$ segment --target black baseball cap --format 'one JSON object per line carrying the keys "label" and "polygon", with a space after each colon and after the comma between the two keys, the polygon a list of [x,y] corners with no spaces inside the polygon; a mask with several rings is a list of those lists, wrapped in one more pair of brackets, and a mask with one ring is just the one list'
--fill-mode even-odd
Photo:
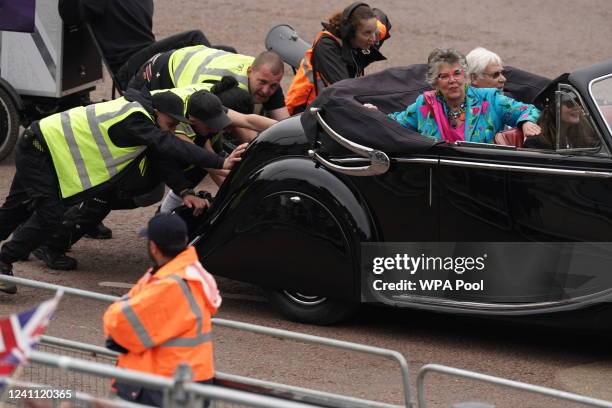
{"label": "black baseball cap", "polygon": [[227,108],[223,106],[221,100],[215,95],[202,89],[193,93],[189,99],[187,105],[187,116],[197,118],[213,130],[218,131],[223,129],[233,123],[227,114]]}
{"label": "black baseball cap", "polygon": [[186,223],[180,216],[170,213],[161,213],[156,215],[149,220],[147,228],[142,229],[139,234],[141,237],[145,237],[159,245],[175,247],[179,247],[186,246],[188,242],[188,232]]}
{"label": "black baseball cap", "polygon": [[162,92],[159,92],[152,95],[152,100],[153,108],[171,117],[180,122],[188,122],[187,118],[183,115],[184,109],[184,105],[183,101],[179,96],[175,94],[170,91],[166,91]]}

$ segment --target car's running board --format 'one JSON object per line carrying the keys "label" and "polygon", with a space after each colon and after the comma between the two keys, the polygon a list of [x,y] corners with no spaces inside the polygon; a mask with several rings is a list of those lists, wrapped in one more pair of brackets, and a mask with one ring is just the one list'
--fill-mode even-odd
{"label": "car's running board", "polygon": [[398,307],[403,307],[437,311],[455,312],[468,314],[489,315],[532,315],[546,313],[552,313],[579,309],[594,305],[602,302],[602,298],[607,301],[612,301],[612,289],[607,289],[600,292],[556,301],[536,302],[514,303],[491,303],[464,301],[458,301],[454,300],[415,295],[404,295],[387,298],[380,297],[378,300],[382,303]]}

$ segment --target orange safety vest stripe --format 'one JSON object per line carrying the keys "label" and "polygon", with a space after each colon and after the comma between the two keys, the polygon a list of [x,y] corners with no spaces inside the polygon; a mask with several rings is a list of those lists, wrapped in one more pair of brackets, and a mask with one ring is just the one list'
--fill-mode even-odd
{"label": "orange safety vest stripe", "polygon": [[318,34],[311,48],[307,50],[298,70],[287,93],[285,101],[286,106],[290,114],[294,114],[295,109],[301,106],[310,104],[317,97],[317,91],[315,87],[315,79],[317,82],[317,88],[321,89],[327,86],[319,73],[313,74],[312,63],[312,59],[313,49],[323,36],[331,37],[341,45],[341,40],[328,31],[321,31]]}
{"label": "orange safety vest stripe", "polygon": [[204,287],[208,283],[198,277],[198,270],[206,273],[199,263],[195,249],[190,247],[152,275],[148,272],[128,293],[127,299],[114,303],[104,315],[104,330],[117,342],[129,351],[119,357],[118,366],[160,375],[171,376],[180,362],[190,363],[196,381],[210,379],[214,374],[213,358],[212,354],[211,317],[216,311],[217,302],[210,300],[207,292],[214,293],[216,286],[213,281],[214,291]]}
{"label": "orange safety vest stripe", "polygon": [[377,20],[377,27],[378,37],[378,41],[380,41],[384,40],[387,34],[387,27],[379,20]]}

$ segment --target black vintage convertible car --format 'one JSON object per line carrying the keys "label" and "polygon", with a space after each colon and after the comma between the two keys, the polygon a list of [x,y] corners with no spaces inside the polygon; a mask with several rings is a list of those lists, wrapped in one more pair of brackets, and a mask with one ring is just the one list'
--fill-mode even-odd
{"label": "black vintage convertible car", "polygon": [[361,78],[343,81],[325,90],[306,113],[284,120],[261,134],[249,147],[240,165],[231,172],[204,219],[191,222],[191,233],[203,264],[214,274],[260,285],[268,291],[271,302],[289,319],[326,325],[344,318],[362,302],[447,312],[546,320],[566,315],[588,316],[591,323],[610,328],[609,310],[612,294],[612,59],[562,76],[552,81],[515,69],[510,72],[508,91],[517,99],[543,105],[552,103],[559,119],[564,102],[570,98],[581,107],[580,121],[592,131],[590,145],[568,143],[574,136],[565,126],[558,126],[554,146],[544,149],[462,142],[442,144],[412,132],[387,119],[384,113],[363,108],[362,103],[374,103],[383,112],[400,111],[426,89],[422,65],[394,68]]}

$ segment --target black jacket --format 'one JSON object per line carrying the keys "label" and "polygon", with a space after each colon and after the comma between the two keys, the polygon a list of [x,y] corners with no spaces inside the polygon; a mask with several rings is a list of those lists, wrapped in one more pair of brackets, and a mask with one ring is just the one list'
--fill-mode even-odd
{"label": "black jacket", "polygon": [[[156,160],[155,165],[159,165],[158,172],[163,174],[162,179],[175,191],[184,188],[190,184],[184,177],[180,163],[189,163],[199,167],[208,168],[222,168],[224,162],[223,158],[191,143],[182,140],[171,133],[163,131],[147,116],[137,112],[112,126],[109,130],[109,138],[117,147],[144,146],[148,147],[144,153],[151,160]],[[141,159],[136,159],[133,163],[110,180],[72,197],[67,201],[77,202],[96,194],[118,183]],[[140,92],[130,89],[124,94],[125,100],[139,102],[150,114],[154,116],[150,94],[144,91]],[[40,129],[39,122],[34,122],[31,127],[40,143],[48,150]]]}
{"label": "black jacket", "polygon": [[154,5],[153,0],[59,0],[58,8],[60,15],[67,25],[78,25],[89,22],[106,59],[114,73],[136,52],[156,41],[152,30],[153,22]]}
{"label": "black jacket", "polygon": [[[329,85],[344,79],[358,77],[364,75],[364,70],[370,63],[386,59],[379,50],[382,45],[390,36],[389,32],[391,28],[391,24],[387,16],[380,9],[373,9],[379,21],[385,25],[387,29],[387,33],[385,37],[371,49],[369,54],[365,54],[359,49],[352,48],[347,40],[343,40],[341,46],[337,41],[332,38],[325,36],[316,44],[313,50],[312,62],[315,70],[320,74],[327,85]],[[322,23],[324,29],[331,32],[327,23]]]}

